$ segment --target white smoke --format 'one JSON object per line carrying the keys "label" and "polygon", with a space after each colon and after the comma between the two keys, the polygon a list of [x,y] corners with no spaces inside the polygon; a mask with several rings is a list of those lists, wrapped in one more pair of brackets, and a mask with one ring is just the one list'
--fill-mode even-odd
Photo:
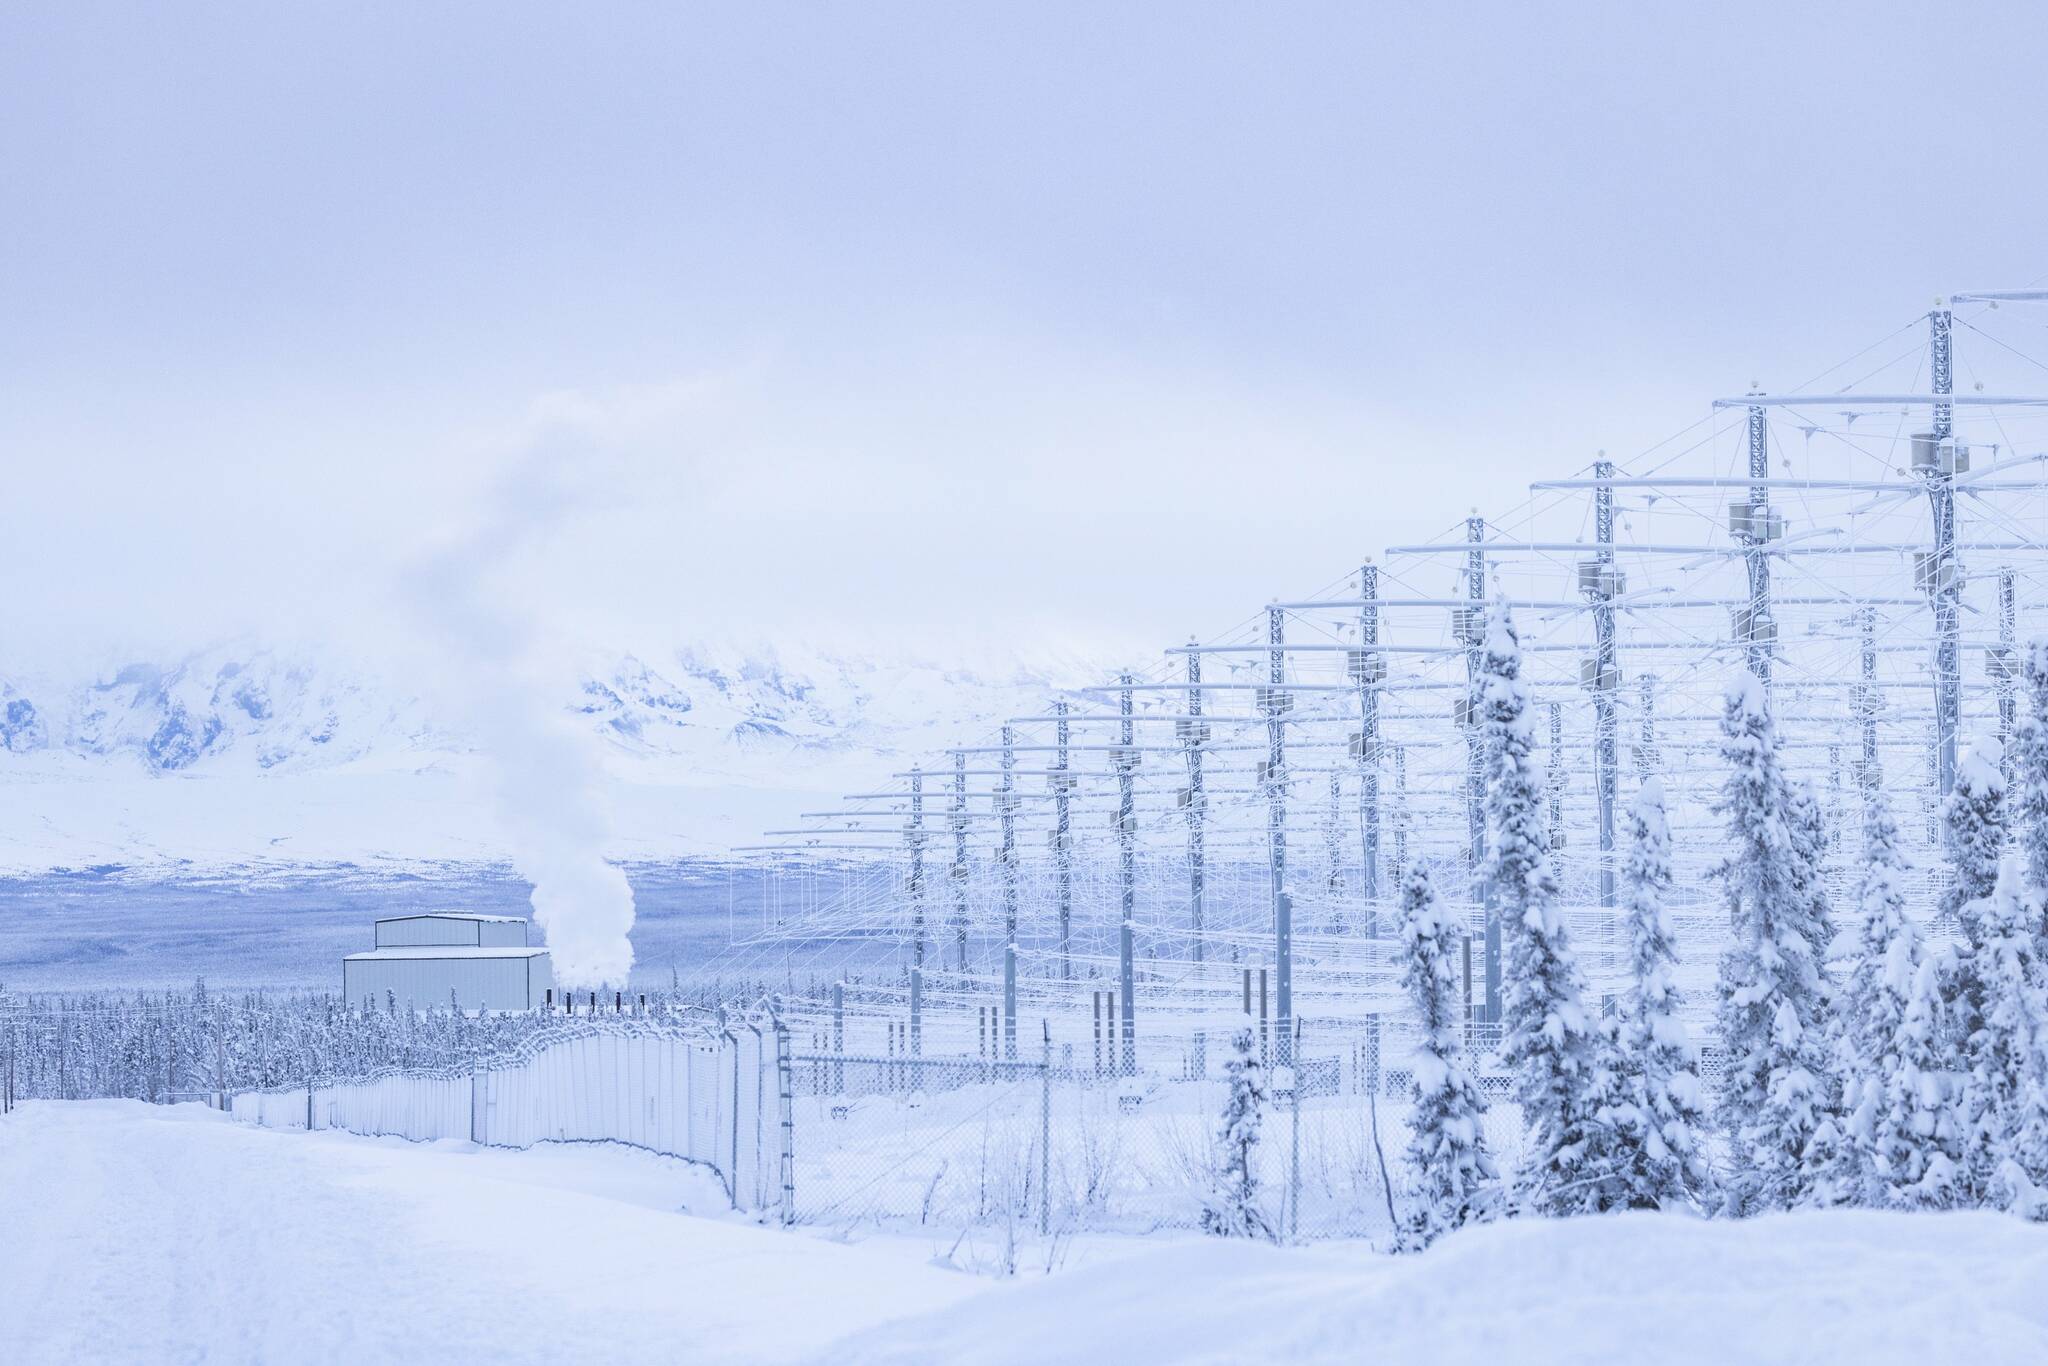
{"label": "white smoke", "polygon": [[515,869],[532,885],[531,905],[552,957],[555,980],[566,989],[624,985],[632,965],[633,892],[623,872],[605,857],[610,831],[595,738],[573,725],[561,706],[575,685],[563,651],[515,588],[511,567],[567,523],[580,501],[589,449],[572,431],[557,427],[509,462],[482,501],[478,517],[410,566],[401,594],[425,629],[452,719],[473,729]]}

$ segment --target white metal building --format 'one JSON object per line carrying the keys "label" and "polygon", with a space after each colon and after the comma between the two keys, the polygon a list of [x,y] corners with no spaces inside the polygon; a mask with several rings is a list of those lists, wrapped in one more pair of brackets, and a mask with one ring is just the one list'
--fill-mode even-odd
{"label": "white metal building", "polygon": [[528,946],[525,919],[454,912],[432,912],[377,920],[375,927],[375,948],[343,959],[343,996],[351,1005],[381,1007],[394,1000],[401,1007],[424,1009],[454,1004],[465,1010],[529,1010],[542,1006],[552,985],[551,961],[545,949]]}
{"label": "white metal building", "polygon": [[524,947],[528,946],[527,921],[521,918],[454,912],[426,912],[412,915],[379,919],[375,923],[375,944],[376,948],[428,945],[457,945],[477,947]]}

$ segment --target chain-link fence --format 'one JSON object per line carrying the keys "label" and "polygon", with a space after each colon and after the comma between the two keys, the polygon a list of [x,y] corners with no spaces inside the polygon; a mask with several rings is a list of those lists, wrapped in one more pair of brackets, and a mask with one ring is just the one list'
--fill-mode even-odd
{"label": "chain-link fence", "polygon": [[[1229,1096],[1230,1029],[1150,1037],[1130,1071],[1107,1049],[1054,1043],[1042,1024],[1013,1057],[985,1030],[979,1055],[924,1055],[898,1030],[882,1054],[823,1049],[764,1010],[717,1028],[687,1029],[622,1021],[539,1035],[512,1054],[469,1070],[397,1071],[340,1082],[234,1096],[235,1116],[274,1127],[324,1128],[519,1147],[554,1141],[613,1141],[698,1161],[720,1172],[737,1208],[784,1222],[839,1227],[951,1230],[993,1228],[1013,1237],[1198,1228],[1218,1198],[1218,1138]],[[1414,1035],[1403,1021],[1373,1018],[1320,1024],[1287,1040],[1258,1035],[1264,1090],[1251,1165],[1256,1199],[1268,1227],[1281,1237],[1387,1236],[1407,1185]],[[1466,1057],[1487,1102],[1485,1142],[1505,1173],[1521,1158],[1521,1118],[1490,1036],[1475,1028]]]}
{"label": "chain-link fence", "polygon": [[[1156,1061],[1179,1053],[1180,1065],[1127,1074],[1041,1041],[1036,1060],[799,1052],[792,1054],[792,1216],[797,1222],[936,1228],[995,1225],[1053,1232],[1196,1228],[1217,1197],[1218,1134],[1229,1095],[1227,1036],[1196,1030],[1174,1050],[1155,1038],[1146,1055]],[[1412,1082],[1403,1060],[1415,1040],[1371,1022],[1317,1046],[1299,1043],[1293,1066],[1266,1066],[1259,1141],[1251,1155],[1257,1198],[1269,1228],[1287,1237],[1382,1236],[1388,1232],[1404,1186]],[[1505,1170],[1520,1156],[1521,1122],[1505,1076],[1475,1053],[1482,1091],[1487,1095],[1486,1140]],[[1272,1065],[1273,1039],[1262,1048]]]}

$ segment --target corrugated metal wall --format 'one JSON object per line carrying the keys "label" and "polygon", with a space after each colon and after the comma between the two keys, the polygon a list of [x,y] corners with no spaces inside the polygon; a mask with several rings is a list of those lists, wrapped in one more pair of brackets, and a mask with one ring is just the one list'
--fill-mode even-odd
{"label": "corrugated metal wall", "polygon": [[421,916],[377,921],[375,927],[375,947],[435,945],[478,946],[480,921],[456,917]]}
{"label": "corrugated metal wall", "polygon": [[451,988],[457,1003],[465,1010],[491,1009],[526,1010],[540,1005],[552,977],[545,956],[427,959],[344,959],[343,996],[352,1006],[361,1007],[366,996],[380,1009],[391,994],[400,1008],[437,1008],[449,1005]]}

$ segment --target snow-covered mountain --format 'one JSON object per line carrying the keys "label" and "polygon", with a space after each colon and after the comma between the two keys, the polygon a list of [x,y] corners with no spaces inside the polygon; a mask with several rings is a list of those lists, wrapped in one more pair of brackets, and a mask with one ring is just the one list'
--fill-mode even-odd
{"label": "snow-covered mountain", "polygon": [[[162,774],[233,767],[259,770],[340,763],[383,749],[432,745],[433,735],[418,704],[400,693],[262,650],[242,651],[216,648],[170,663],[133,661],[98,677],[68,682],[9,680],[0,685],[4,708],[0,744],[13,756],[57,755],[120,770]],[[0,757],[0,780],[10,764]]]}
{"label": "snow-covered mountain", "polygon": [[[10,776],[8,756],[57,755],[116,771],[162,775],[310,769],[381,757],[463,752],[471,746],[461,716],[430,716],[425,705],[393,682],[347,673],[265,650],[213,649],[170,663],[139,661],[73,684],[0,679],[0,782]],[[681,757],[733,778],[806,767],[824,757],[872,756],[879,762],[977,733],[1001,714],[1040,704],[1060,686],[1090,679],[1020,666],[996,676],[921,664],[811,655],[792,665],[769,649],[717,654],[689,646],[654,664],[627,654],[585,670],[578,691],[560,700],[615,752],[655,763]]]}
{"label": "snow-covered mountain", "polygon": [[[488,815],[466,778],[477,767],[477,741],[459,708],[439,713],[405,682],[347,663],[253,645],[223,645],[167,661],[132,661],[74,680],[22,674],[0,680],[0,823],[17,835],[0,838],[0,867],[37,868],[94,863],[411,860],[498,856]],[[589,660],[558,701],[565,716],[588,730],[605,766],[623,857],[660,857],[718,852],[845,790],[870,787],[914,759],[983,735],[1004,716],[1038,710],[1061,687],[1095,680],[1103,671],[1086,661],[1020,662],[982,671],[775,648],[690,645],[651,659],[624,653]]]}

